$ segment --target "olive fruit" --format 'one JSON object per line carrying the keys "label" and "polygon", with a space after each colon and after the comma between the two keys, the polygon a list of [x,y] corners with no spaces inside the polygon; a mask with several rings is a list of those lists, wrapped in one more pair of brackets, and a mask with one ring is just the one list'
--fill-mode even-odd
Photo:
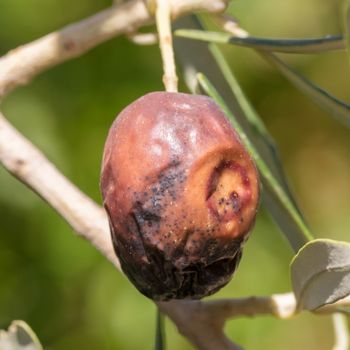
{"label": "olive fruit", "polygon": [[105,208],[108,214],[114,248],[121,264],[122,270],[141,293],[155,300],[164,300],[188,298],[196,299],[216,292],[229,281],[241,258],[242,247],[255,220],[259,197],[259,182],[256,167],[227,118],[211,98],[204,96],[165,92],[154,92],[141,97],[123,110],[112,125],[105,145],[101,178],[101,187]]}

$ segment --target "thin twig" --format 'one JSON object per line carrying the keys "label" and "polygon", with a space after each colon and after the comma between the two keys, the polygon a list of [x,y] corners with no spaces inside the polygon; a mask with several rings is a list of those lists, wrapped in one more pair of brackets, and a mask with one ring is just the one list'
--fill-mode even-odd
{"label": "thin twig", "polygon": [[[269,296],[254,296],[243,298],[227,299],[223,299],[208,301],[182,301],[162,302],[158,303],[159,308],[171,318],[178,327],[179,331],[186,337],[199,349],[203,350],[222,349],[226,350],[239,349],[236,345],[230,344],[223,331],[225,323],[229,319],[241,317],[253,317],[261,315],[272,315],[280,319],[288,319],[296,315],[296,301],[293,293],[285,293],[283,294],[276,294]],[[332,350],[349,350],[344,346],[349,340],[344,333],[344,319],[337,316],[336,330],[337,344],[340,344],[338,348]],[[349,300],[346,298],[321,310],[323,314],[331,314],[342,308],[349,305]],[[318,309],[315,313],[321,313]]]}
{"label": "thin twig", "polygon": [[230,16],[226,14],[220,14],[213,17],[213,18],[222,29],[236,37],[245,38],[249,36],[249,33],[245,30],[240,27],[238,22]]}
{"label": "thin twig", "polygon": [[171,23],[171,15],[170,0],[156,0],[156,20],[157,28],[158,32],[159,42],[163,64],[163,69],[164,73],[163,78],[163,82],[167,92],[178,92],[178,78],[176,74],[175,58],[174,55],[172,38]]}
{"label": "thin twig", "polygon": [[79,235],[87,239],[94,246],[119,269],[119,262],[114,252],[110,238],[108,221],[106,216],[104,210],[95,203],[64,177],[52,163],[48,161],[42,153],[28,140],[21,135],[0,113],[0,161],[8,171],[25,184],[31,188],[56,210],[73,228]]}
{"label": "thin twig", "polygon": [[288,319],[295,315],[296,311],[296,301],[293,293],[286,293],[282,294],[275,294],[270,296],[262,297],[252,296],[243,298],[227,299],[223,299],[205,302],[204,305],[205,310],[212,315],[214,319],[219,319],[223,322],[227,319],[242,316],[250,317],[260,315],[272,315],[280,319]]}
{"label": "thin twig", "polygon": [[161,311],[167,314],[176,325],[181,334],[191,341],[191,342],[198,350],[242,350],[242,348],[237,345],[232,343],[226,336],[223,330],[224,323],[221,318],[215,318],[205,307],[205,303],[201,301],[197,301],[181,300],[182,301],[159,302],[158,305]]}
{"label": "thin twig", "polygon": [[[0,58],[0,99],[17,87],[26,84],[32,80],[35,76],[48,69],[66,61],[81,55],[98,45],[118,35],[137,31],[137,29],[154,21],[153,17],[146,7],[144,0],[133,0],[122,4],[113,6],[88,18],[73,24],[69,25],[58,31],[49,34],[37,40],[17,48]],[[188,13],[196,11],[221,12],[227,7],[227,0],[172,0],[171,5],[172,18]]]}

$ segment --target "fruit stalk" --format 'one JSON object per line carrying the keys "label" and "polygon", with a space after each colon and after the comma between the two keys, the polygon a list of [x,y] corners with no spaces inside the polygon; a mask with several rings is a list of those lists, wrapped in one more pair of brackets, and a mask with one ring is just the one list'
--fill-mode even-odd
{"label": "fruit stalk", "polygon": [[163,64],[163,81],[165,88],[167,92],[178,92],[178,78],[176,74],[176,70],[173,47],[172,39],[171,26],[171,9],[169,0],[156,0],[156,22],[159,39],[159,43]]}

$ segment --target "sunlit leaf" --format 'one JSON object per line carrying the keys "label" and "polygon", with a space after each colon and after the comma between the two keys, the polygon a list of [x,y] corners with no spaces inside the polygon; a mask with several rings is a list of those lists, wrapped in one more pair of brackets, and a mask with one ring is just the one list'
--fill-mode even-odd
{"label": "sunlit leaf", "polygon": [[0,350],[43,350],[43,349],[37,337],[30,327],[23,321],[14,321],[9,327],[8,331],[0,331]]}
{"label": "sunlit leaf", "polygon": [[306,244],[297,254],[294,258],[291,264],[291,276],[293,289],[297,300],[299,309],[314,310],[328,304],[333,303],[350,295],[350,243],[337,241],[326,239],[317,239]]}
{"label": "sunlit leaf", "polygon": [[245,37],[236,37],[224,32],[213,32],[200,30],[184,29],[178,29],[174,34],[180,37],[193,39],[216,43],[231,44],[248,47],[261,50],[286,53],[300,53],[307,54],[324,52],[336,50],[341,50],[345,48],[344,39],[341,35],[329,36],[311,39],[282,39],[260,38],[251,36]]}

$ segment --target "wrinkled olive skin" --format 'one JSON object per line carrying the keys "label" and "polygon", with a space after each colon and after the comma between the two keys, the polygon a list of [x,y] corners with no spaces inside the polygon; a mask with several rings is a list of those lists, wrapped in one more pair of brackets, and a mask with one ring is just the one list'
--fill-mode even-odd
{"label": "wrinkled olive skin", "polygon": [[242,247],[255,220],[259,198],[259,183],[256,167],[226,117],[212,99],[204,96],[163,92],[153,92],[138,99],[121,112],[111,127],[105,146],[101,178],[101,188],[105,208],[108,214],[114,247],[124,272],[140,292],[154,300],[163,300],[190,298],[196,299],[212,294],[228,283],[241,258]]}

